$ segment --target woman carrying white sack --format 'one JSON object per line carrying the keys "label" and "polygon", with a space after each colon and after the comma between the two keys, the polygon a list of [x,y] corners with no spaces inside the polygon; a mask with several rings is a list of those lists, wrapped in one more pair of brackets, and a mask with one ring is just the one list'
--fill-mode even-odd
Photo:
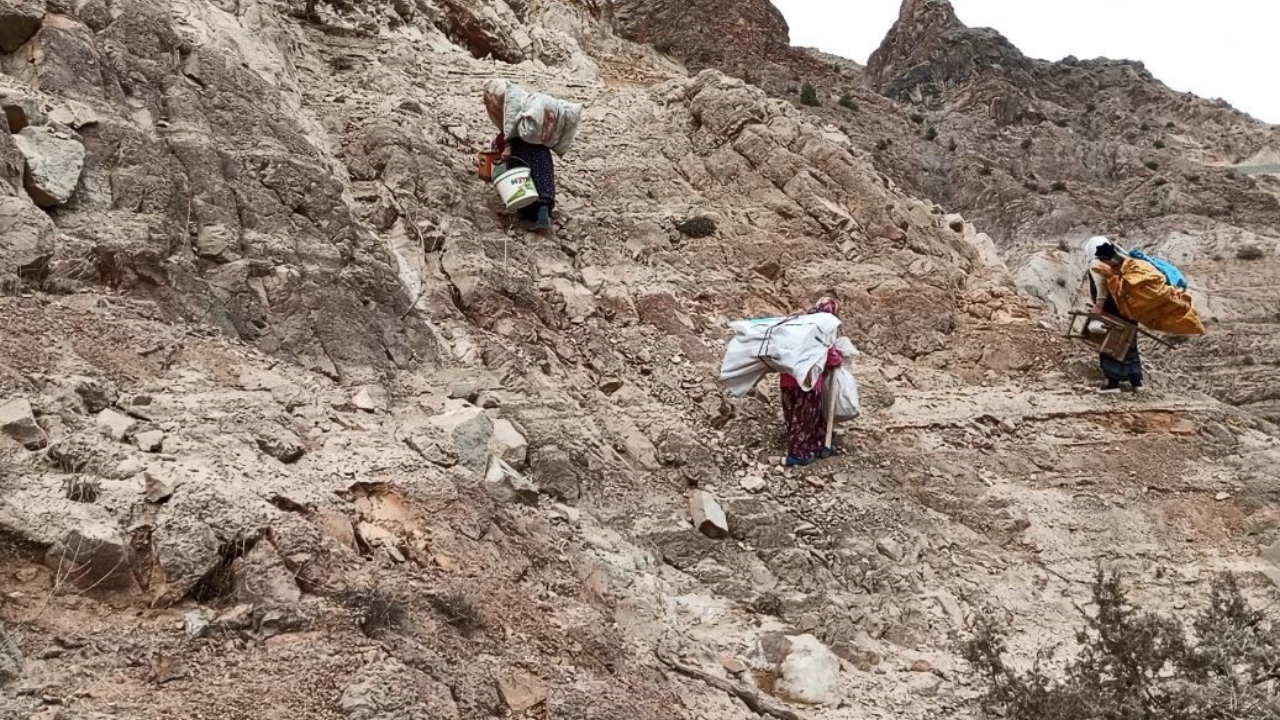
{"label": "woman carrying white sack", "polygon": [[489,81],[484,88],[483,99],[489,118],[500,131],[493,141],[491,150],[502,153],[508,163],[513,159],[529,168],[538,196],[537,202],[517,211],[521,218],[533,222],[535,231],[549,230],[556,195],[555,172],[552,151],[561,157],[573,146],[581,116],[582,105],[565,102],[541,93],[533,93],[505,80],[495,79]]}

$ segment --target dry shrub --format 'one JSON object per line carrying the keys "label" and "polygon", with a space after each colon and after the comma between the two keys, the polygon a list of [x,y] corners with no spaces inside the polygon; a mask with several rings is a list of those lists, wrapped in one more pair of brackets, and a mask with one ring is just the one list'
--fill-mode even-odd
{"label": "dry shrub", "polygon": [[96,502],[101,493],[101,481],[95,478],[82,476],[73,476],[63,480],[63,490],[66,498],[74,502],[90,504]]}
{"label": "dry shrub", "polygon": [[1241,246],[1237,251],[1237,258],[1246,261],[1254,261],[1262,259],[1265,255],[1264,251],[1260,247],[1253,245]]}
{"label": "dry shrub", "polygon": [[1202,720],[1210,718],[1241,720],[1280,720],[1280,627],[1249,606],[1231,575],[1214,579],[1208,605],[1193,621],[1189,633],[1178,620],[1143,612],[1129,601],[1117,574],[1097,573],[1092,592],[1097,612],[1077,634],[1081,650],[1060,672],[1050,674],[1045,668],[1051,652],[1043,650],[1030,670],[1021,674],[1005,664],[1006,645],[1001,630],[987,617],[975,624],[974,637],[962,646],[962,654],[987,685],[983,702],[991,711],[1011,720],[1080,720],[1144,718],[1167,720]]}
{"label": "dry shrub", "polygon": [[432,597],[431,601],[436,610],[442,614],[450,624],[466,634],[484,628],[484,619],[477,600],[473,595],[462,591],[450,591]]}
{"label": "dry shrub", "polygon": [[19,647],[17,638],[0,623],[0,686],[17,677],[21,671],[23,663],[23,655]]}
{"label": "dry shrub", "polygon": [[374,638],[389,630],[402,628],[408,623],[408,610],[402,601],[377,589],[348,592],[343,598],[343,604],[358,612],[358,623],[361,630],[367,637]]}

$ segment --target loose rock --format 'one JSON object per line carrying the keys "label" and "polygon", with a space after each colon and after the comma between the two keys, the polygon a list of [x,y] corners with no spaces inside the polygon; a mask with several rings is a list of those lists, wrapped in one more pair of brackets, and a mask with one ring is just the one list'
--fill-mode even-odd
{"label": "loose rock", "polygon": [[208,613],[202,609],[197,609],[189,612],[184,615],[184,631],[188,638],[193,639],[197,639],[205,637],[208,633],[210,628],[210,621]]}
{"label": "loose rock", "polygon": [[163,442],[166,435],[161,431],[155,430],[138,433],[134,440],[141,451],[151,453],[159,453],[163,448]]}
{"label": "loose rock", "polygon": [[72,379],[72,390],[78,397],[86,412],[90,414],[96,414],[113,406],[118,398],[118,393],[108,382],[86,377],[77,377]]}
{"label": "loose rock", "polygon": [[892,538],[885,537],[878,540],[876,544],[877,550],[887,558],[895,562],[899,562],[904,558],[904,553],[900,544]]}
{"label": "loose rock", "polygon": [[539,492],[536,484],[500,459],[495,457],[491,459],[490,466],[485,478],[486,485],[493,496],[498,500],[505,503],[519,503],[529,505],[537,505]]}
{"label": "loose rock", "polygon": [[779,668],[780,676],[775,687],[778,696],[797,702],[818,705],[834,704],[840,701],[840,688],[839,684],[840,662],[838,657],[816,638],[811,635],[799,635],[791,638],[791,650]]}
{"label": "loose rock", "polygon": [[134,557],[130,543],[119,529],[103,523],[87,523],[70,531],[62,541],[50,549],[46,559],[48,565],[56,569],[63,579],[82,589],[116,590],[130,588],[134,583],[132,569]]}
{"label": "loose rock", "polygon": [[352,398],[352,405],[356,408],[363,411],[373,413],[387,410],[389,406],[389,400],[385,389],[379,386],[366,386],[358,391]]}
{"label": "loose rock", "polygon": [[15,399],[0,405],[0,432],[29,450],[41,449],[47,445],[47,437],[36,421],[34,417],[30,403],[24,399]]}
{"label": "loose rock", "polygon": [[285,464],[291,464],[302,458],[305,453],[305,449],[300,438],[292,431],[279,427],[273,426],[259,430],[256,436],[256,443],[261,451]]}
{"label": "loose rock", "polygon": [[692,493],[690,500],[690,512],[694,526],[703,534],[712,538],[722,538],[728,535],[729,529],[726,516],[721,506],[714,496],[705,491],[697,490]]}
{"label": "loose rock", "polygon": [[97,426],[104,434],[116,441],[122,441],[131,436],[137,425],[137,421],[128,416],[111,409],[106,409],[99,413],[97,419]]}
{"label": "loose rock", "polygon": [[453,440],[460,465],[480,475],[486,474],[489,466],[490,442],[494,432],[494,423],[481,409],[468,405],[463,405],[443,414],[431,418],[430,423],[442,431]]}
{"label": "loose rock", "polygon": [[452,384],[450,387],[448,396],[452,399],[464,400],[470,402],[474,402],[478,394],[478,390],[475,382],[461,382]]}
{"label": "loose rock", "polygon": [[539,678],[521,670],[515,670],[500,678],[498,682],[500,692],[509,709],[514,713],[521,713],[546,701],[548,693],[547,686]]}
{"label": "loose rock", "polygon": [[490,440],[491,453],[517,469],[523,469],[527,463],[528,455],[528,445],[525,438],[509,420],[500,419],[493,422],[493,433]]}
{"label": "loose rock", "polygon": [[32,200],[41,207],[52,207],[67,203],[78,185],[85,158],[85,149],[78,139],[61,133],[56,133],[50,128],[31,126],[13,136],[26,162],[25,187]]}

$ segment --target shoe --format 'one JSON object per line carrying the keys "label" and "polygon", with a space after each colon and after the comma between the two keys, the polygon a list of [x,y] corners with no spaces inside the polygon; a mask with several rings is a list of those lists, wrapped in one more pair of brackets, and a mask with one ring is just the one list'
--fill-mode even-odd
{"label": "shoe", "polygon": [[819,458],[824,459],[830,458],[839,454],[839,450],[833,446],[822,448],[819,453]]}
{"label": "shoe", "polygon": [[1109,395],[1119,394],[1121,392],[1121,388],[1118,383],[1108,383],[1097,390],[1100,394]]}
{"label": "shoe", "polygon": [[784,467],[803,467],[812,464],[814,461],[814,457],[798,458],[794,456],[788,455],[784,463]]}
{"label": "shoe", "polygon": [[550,228],[551,220],[551,209],[544,205],[539,207],[537,219],[533,227],[533,230],[538,231],[543,231]]}
{"label": "shoe", "polygon": [[1146,389],[1145,385],[1141,383],[1137,383],[1132,385],[1132,389],[1134,393],[1140,394],[1145,393]]}

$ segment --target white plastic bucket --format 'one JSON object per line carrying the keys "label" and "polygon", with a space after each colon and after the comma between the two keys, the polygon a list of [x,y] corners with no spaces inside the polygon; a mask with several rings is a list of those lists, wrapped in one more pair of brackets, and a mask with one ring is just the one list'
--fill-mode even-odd
{"label": "white plastic bucket", "polygon": [[513,211],[521,209],[535,203],[538,199],[538,194],[536,186],[531,177],[531,170],[526,167],[517,167],[508,170],[497,177],[494,181],[494,185],[497,189],[500,197],[508,209]]}

